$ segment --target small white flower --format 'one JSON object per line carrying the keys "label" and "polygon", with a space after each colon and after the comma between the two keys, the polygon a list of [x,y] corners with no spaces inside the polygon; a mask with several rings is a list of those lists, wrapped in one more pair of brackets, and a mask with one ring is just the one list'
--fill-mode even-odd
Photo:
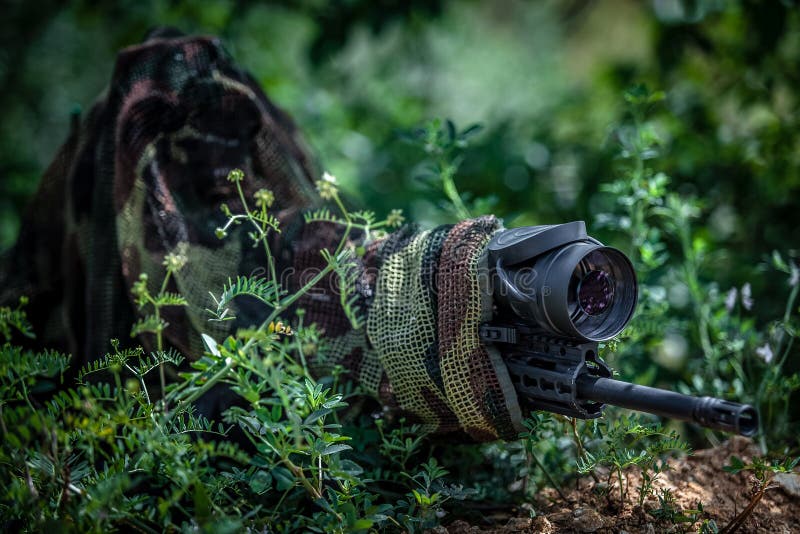
{"label": "small white flower", "polygon": [[176,273],[182,269],[186,264],[188,260],[186,253],[189,244],[185,242],[180,242],[176,247],[175,251],[166,254],[162,263],[170,273]]}
{"label": "small white flower", "polygon": [[746,310],[751,310],[753,306],[754,302],[752,298],[752,295],[750,283],[748,282],[743,285],[741,289],[741,300],[742,304]]}
{"label": "small white flower", "polygon": [[762,346],[756,349],[756,354],[763,358],[768,365],[773,359],[774,355],[769,344],[767,343]]}
{"label": "small white flower", "polygon": [[316,187],[321,197],[325,200],[331,200],[335,198],[338,193],[337,180],[335,176],[327,172],[324,172],[320,180],[316,180]]}
{"label": "small white flower", "polygon": [[729,290],[725,299],[725,306],[728,312],[732,311],[735,305],[737,296],[737,289],[734,287]]}
{"label": "small white flower", "polygon": [[389,227],[400,227],[403,223],[405,219],[402,213],[402,210],[398,209],[392,209],[387,217],[386,221]]}

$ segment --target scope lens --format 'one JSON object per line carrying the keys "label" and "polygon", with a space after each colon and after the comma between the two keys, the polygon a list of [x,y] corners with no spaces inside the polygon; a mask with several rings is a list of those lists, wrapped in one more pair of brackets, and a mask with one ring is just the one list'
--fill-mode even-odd
{"label": "scope lens", "polygon": [[635,274],[626,257],[617,250],[606,247],[598,247],[581,256],[575,264],[566,289],[567,311],[571,325],[581,335],[589,339],[598,340],[609,339],[618,333],[630,319],[636,302],[636,283]]}
{"label": "scope lens", "polygon": [[592,270],[582,278],[579,284],[578,291],[578,303],[583,312],[589,315],[593,316],[601,314],[612,304],[614,296],[614,288],[611,277],[607,272],[600,270]]}
{"label": "scope lens", "polygon": [[589,238],[556,247],[530,261],[505,268],[499,260],[495,271],[494,296],[500,305],[509,309],[521,320],[537,326],[547,333],[594,341],[605,341],[617,335],[632,318],[637,298],[637,284],[635,272],[629,259],[619,250],[605,246],[593,239]]}

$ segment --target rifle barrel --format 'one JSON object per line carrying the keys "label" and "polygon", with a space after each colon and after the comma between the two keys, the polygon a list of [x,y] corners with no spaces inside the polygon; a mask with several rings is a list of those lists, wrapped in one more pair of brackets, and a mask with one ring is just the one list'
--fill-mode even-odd
{"label": "rifle barrel", "polygon": [[755,434],[758,428],[758,418],[756,410],[751,406],[708,396],[696,397],[661,389],[638,385],[612,379],[593,376],[584,375],[577,378],[577,393],[580,398],[676,419],[694,422],[704,427],[751,436]]}

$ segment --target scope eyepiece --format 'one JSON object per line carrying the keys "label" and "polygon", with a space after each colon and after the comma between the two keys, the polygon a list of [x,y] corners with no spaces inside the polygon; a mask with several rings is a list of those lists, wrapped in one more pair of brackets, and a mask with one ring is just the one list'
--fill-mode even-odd
{"label": "scope eyepiece", "polygon": [[617,335],[632,318],[637,299],[637,284],[635,272],[629,259],[619,250],[604,246],[598,241],[586,235],[583,221],[561,225],[528,227],[504,231],[494,237],[489,246],[490,260],[494,268],[494,298],[500,306],[508,309],[521,319],[535,323],[545,331],[553,334],[593,341],[604,341]]}

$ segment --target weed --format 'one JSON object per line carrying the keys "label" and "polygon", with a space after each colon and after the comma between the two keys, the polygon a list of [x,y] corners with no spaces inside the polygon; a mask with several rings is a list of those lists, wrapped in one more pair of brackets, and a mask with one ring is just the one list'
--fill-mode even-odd
{"label": "weed", "polygon": [[738,473],[744,471],[752,472],[751,483],[750,500],[747,506],[719,532],[728,534],[733,533],[741,527],[750,515],[768,490],[775,487],[773,479],[775,473],[791,473],[800,461],[800,457],[792,459],[787,457],[782,460],[767,461],[764,457],[758,456],[746,465],[739,457],[731,456],[730,463],[722,468],[729,473]]}
{"label": "weed", "polygon": [[660,459],[663,454],[670,452],[681,452],[686,453],[690,451],[688,444],[680,439],[674,431],[665,432],[658,423],[644,423],[634,417],[621,416],[611,420],[599,420],[594,426],[595,436],[601,439],[599,446],[592,452],[587,450],[578,461],[578,470],[582,473],[594,472],[600,465],[609,468],[608,481],[609,486],[612,477],[616,475],[619,488],[619,508],[624,508],[628,489],[623,473],[627,468],[635,466],[639,468],[642,480],[638,493],[637,503],[640,507],[651,493],[655,479],[668,468],[668,463]]}
{"label": "weed", "polygon": [[[754,302],[750,283],[723,293],[713,279],[713,263],[722,257],[710,249],[708,236],[697,223],[706,215],[706,207],[695,195],[672,192],[670,177],[656,169],[659,158],[669,149],[659,134],[659,123],[654,110],[665,95],[640,85],[628,90],[625,95],[631,119],[617,127],[614,136],[619,145],[618,158],[620,162],[618,178],[601,188],[613,198],[615,209],[596,218],[599,226],[611,228],[625,236],[640,280],[640,299],[636,317],[618,339],[605,346],[607,354],[619,347],[619,354],[609,356],[622,375],[644,384],[652,382],[656,372],[672,373],[680,391],[692,394],[709,394],[754,404],[759,413],[759,437],[762,450],[766,451],[768,443],[792,438],[789,397],[800,388],[800,374],[786,372],[786,363],[796,336],[798,281],[800,273],[795,260],[775,251],[769,260],[771,268],[785,275],[789,289],[783,315],[759,330],[754,319]],[[718,441],[711,431],[705,431],[714,444]],[[657,363],[646,357],[647,353],[656,355]],[[691,380],[683,381],[685,375],[691,375]]]}

